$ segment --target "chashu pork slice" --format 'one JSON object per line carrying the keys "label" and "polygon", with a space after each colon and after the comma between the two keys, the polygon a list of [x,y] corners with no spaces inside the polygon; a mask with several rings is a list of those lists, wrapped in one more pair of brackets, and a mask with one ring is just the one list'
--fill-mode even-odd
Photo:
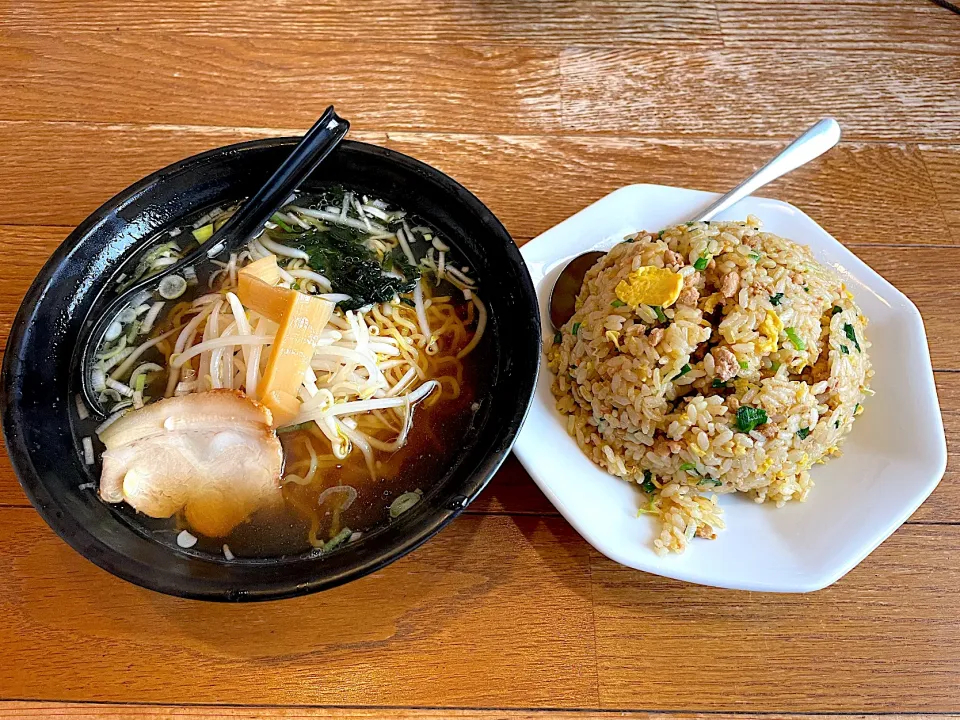
{"label": "chashu pork slice", "polygon": [[283,462],[282,447],[273,429],[270,411],[262,405],[233,390],[215,390],[161,400],[129,413],[107,427],[99,436],[106,448],[103,456],[100,495],[105,502],[116,503],[125,501],[135,509],[157,519],[170,517],[183,509],[190,528],[204,535],[218,538],[226,535],[255,511],[280,501],[280,480]]}

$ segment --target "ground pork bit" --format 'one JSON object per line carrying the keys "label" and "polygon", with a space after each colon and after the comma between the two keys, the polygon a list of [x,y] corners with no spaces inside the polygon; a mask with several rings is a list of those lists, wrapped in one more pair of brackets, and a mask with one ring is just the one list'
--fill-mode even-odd
{"label": "ground pork bit", "polygon": [[733,297],[737,292],[740,280],[740,277],[737,271],[731,271],[722,278],[720,289],[721,293],[726,297],[729,298]]}
{"label": "ground pork bit", "polygon": [[737,375],[739,369],[739,365],[736,356],[732,351],[725,347],[714,348],[712,352],[714,359],[716,377],[725,382],[731,379]]}
{"label": "ground pork bit", "polygon": [[660,437],[655,440],[653,447],[653,452],[660,457],[667,457],[672,454],[676,454],[680,452],[683,446],[679,441],[670,440]]}
{"label": "ground pork bit", "polygon": [[717,535],[715,530],[711,526],[707,524],[703,524],[698,527],[695,533],[696,536],[707,539],[712,540],[716,539]]}
{"label": "ground pork bit", "polygon": [[664,253],[663,259],[665,267],[676,270],[683,266],[684,264],[683,256],[675,251],[667,249]]}
{"label": "ground pork bit", "polygon": [[695,306],[699,299],[699,292],[696,287],[685,287],[680,294],[677,300],[678,304],[682,304],[690,306]]}
{"label": "ground pork bit", "polygon": [[648,339],[652,347],[656,347],[663,338],[664,334],[664,329],[657,327],[651,330],[648,336]]}
{"label": "ground pork bit", "polygon": [[773,439],[777,436],[778,432],[776,425],[768,423],[763,425],[758,428],[759,432],[765,437],[769,439]]}

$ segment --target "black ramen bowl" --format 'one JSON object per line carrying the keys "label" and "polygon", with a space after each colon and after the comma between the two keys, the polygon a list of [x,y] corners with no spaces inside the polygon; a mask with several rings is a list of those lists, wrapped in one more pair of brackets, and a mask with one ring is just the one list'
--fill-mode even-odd
{"label": "black ramen bowl", "polygon": [[519,251],[500,222],[474,195],[440,171],[394,151],[357,142],[344,142],[304,185],[338,183],[392,201],[424,218],[448,238],[472,268],[488,308],[489,362],[477,413],[462,445],[421,502],[392,523],[326,556],[300,555],[228,561],[159,541],[133,515],[101,501],[96,494],[97,466],[85,466],[81,443],[72,426],[78,421],[75,400],[79,385],[72,357],[81,324],[89,306],[122,264],[165,228],[172,228],[199,210],[249,197],[289,153],[298,138],[281,138],[238,144],[203,153],[164,168],[117,195],[87,218],[60,246],[41,271],[23,301],[10,334],[3,365],[2,421],[8,452],[26,494],[46,522],[79,553],[107,571],[136,584],[175,596],[220,601],[246,601],[284,598],[327,589],[373,572],[416,548],[456,517],[482,490],[508,454],[527,411],[536,382],[542,341],[536,296]]}

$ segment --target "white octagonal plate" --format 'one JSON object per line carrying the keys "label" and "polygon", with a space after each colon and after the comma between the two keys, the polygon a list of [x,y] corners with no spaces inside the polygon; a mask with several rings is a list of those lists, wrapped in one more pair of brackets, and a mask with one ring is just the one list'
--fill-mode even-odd
{"label": "white octagonal plate", "polygon": [[[606,556],[629,567],[685,581],[727,588],[801,593],[827,587],[855,566],[905,521],[936,487],[946,467],[946,444],[922,319],[914,304],[797,208],[776,200],[751,197],[716,218],[742,220],[750,213],[760,218],[766,230],[810,246],[819,260],[839,271],[868,319],[875,390],[842,447],[843,455],[813,469],[814,488],[804,503],[790,503],[782,508],[757,504],[741,494],[720,497],[727,526],[714,541],[695,539],[684,554],[659,557],[651,547],[658,530],[656,519],[636,515],[642,496],[635,486],[604,473],[583,454],[566,430],[549,388],[554,378],[544,365],[532,406],[514,449],[520,460],[548,498],[583,537]],[[607,250],[628,234],[640,230],[656,230],[688,220],[717,197],[714,193],[652,185],[633,185],[617,190],[526,244],[522,251],[538,293],[545,338],[551,334],[547,305],[556,276],[570,259],[590,249]]]}

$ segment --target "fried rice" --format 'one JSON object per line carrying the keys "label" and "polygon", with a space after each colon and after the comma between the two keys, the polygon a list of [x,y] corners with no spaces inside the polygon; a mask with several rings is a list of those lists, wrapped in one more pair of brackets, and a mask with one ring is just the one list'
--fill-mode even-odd
{"label": "fried rice", "polygon": [[[662,526],[654,544],[657,553],[682,552],[695,536],[713,538],[724,525],[717,494],[743,491],[759,502],[803,501],[813,486],[809,468],[839,454],[839,446],[862,409],[872,373],[864,328],[868,323],[837,273],[817,262],[808,247],[760,230],[760,220],[751,216],[744,222],[694,222],[655,233],[641,232],[625,238],[587,272],[573,317],[557,334],[547,354],[558,408],[567,418],[567,428],[584,452],[608,473],[638,484],[644,495],[639,512],[657,516]],[[652,306],[636,300],[663,291],[656,283],[673,279],[680,295],[668,306]],[[636,285],[641,274],[650,287]]]}

